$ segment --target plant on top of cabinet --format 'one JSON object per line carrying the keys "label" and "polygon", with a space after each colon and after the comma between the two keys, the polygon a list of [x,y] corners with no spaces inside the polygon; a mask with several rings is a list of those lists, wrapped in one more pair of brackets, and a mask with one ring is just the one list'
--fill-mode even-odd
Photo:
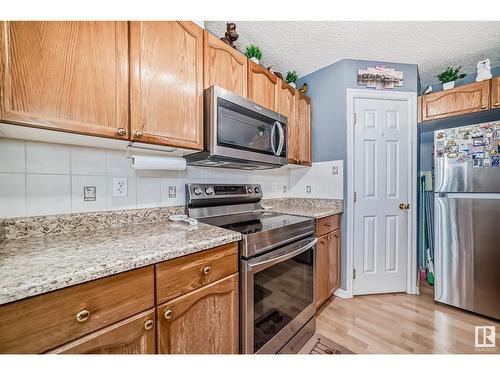
{"label": "plant on top of cabinet", "polygon": [[262,57],[262,52],[260,48],[258,46],[254,45],[250,45],[246,47],[245,53],[246,57],[253,61],[254,63],[259,64],[260,61]]}
{"label": "plant on top of cabinet", "polygon": [[2,21],[0,33],[0,64],[1,68],[0,85],[0,118],[6,122],[68,132],[123,139],[128,139],[128,118],[129,114],[128,89],[128,22],[97,21],[93,22],[47,21],[12,22]]}
{"label": "plant on top of cabinet", "polygon": [[289,71],[286,73],[286,77],[285,79],[288,84],[295,88],[296,87],[295,83],[298,79],[298,75],[296,71],[295,70],[293,71]]}
{"label": "plant on top of cabinet", "polygon": [[443,85],[443,90],[447,90],[453,88],[456,80],[460,79],[465,77],[465,74],[459,74],[459,72],[461,68],[461,65],[457,68],[447,67],[446,70],[436,76],[442,83]]}

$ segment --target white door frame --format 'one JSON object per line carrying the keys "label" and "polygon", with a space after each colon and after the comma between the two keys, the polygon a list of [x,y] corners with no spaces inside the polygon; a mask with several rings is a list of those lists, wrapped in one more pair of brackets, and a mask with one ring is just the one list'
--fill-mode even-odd
{"label": "white door frame", "polygon": [[409,145],[410,149],[408,183],[409,190],[408,201],[410,208],[408,220],[408,245],[406,290],[407,294],[418,294],[417,281],[417,186],[417,96],[415,92],[387,91],[371,91],[364,89],[347,89],[346,93],[347,157],[346,163],[347,167],[347,199],[345,203],[347,217],[346,254],[346,289],[338,289],[335,294],[342,298],[353,298],[353,269],[354,247],[354,198],[352,193],[354,189],[354,103],[357,98],[392,100],[402,100],[408,102]]}

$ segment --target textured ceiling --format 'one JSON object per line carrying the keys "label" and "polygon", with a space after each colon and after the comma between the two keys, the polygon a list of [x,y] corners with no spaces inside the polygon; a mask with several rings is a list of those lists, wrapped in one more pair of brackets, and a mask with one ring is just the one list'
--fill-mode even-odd
{"label": "textured ceiling", "polygon": [[[343,59],[353,59],[418,64],[422,87],[425,88],[427,84],[436,82],[435,76],[448,66],[462,66],[462,71],[468,73],[475,72],[477,61],[489,57],[493,66],[500,66],[500,22],[458,22],[453,21],[433,22],[418,21],[404,22],[321,21],[235,21],[240,37],[236,43],[238,49],[244,52],[244,47],[249,44],[259,45],[263,52],[262,66],[272,65],[274,69],[283,73],[289,70],[295,70],[302,76]],[[205,28],[217,36],[223,36],[226,28],[226,21],[205,21]]]}

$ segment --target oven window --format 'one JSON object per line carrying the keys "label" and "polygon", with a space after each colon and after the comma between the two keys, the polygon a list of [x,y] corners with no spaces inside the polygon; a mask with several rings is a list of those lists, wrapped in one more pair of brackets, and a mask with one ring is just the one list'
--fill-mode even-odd
{"label": "oven window", "polygon": [[262,347],[309,305],[313,302],[314,295],[313,278],[313,248],[290,259],[272,266],[254,275],[254,353]]}

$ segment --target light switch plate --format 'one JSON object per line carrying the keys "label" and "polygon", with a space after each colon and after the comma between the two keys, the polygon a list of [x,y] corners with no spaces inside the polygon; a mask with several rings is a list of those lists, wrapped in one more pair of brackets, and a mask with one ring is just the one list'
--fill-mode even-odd
{"label": "light switch plate", "polygon": [[116,197],[127,197],[128,195],[128,182],[127,178],[114,178],[113,183],[113,196]]}
{"label": "light switch plate", "polygon": [[339,171],[338,170],[338,166],[332,166],[332,175],[337,175]]}
{"label": "light switch plate", "polygon": [[286,193],[287,191],[287,186],[286,185],[282,185],[282,189],[283,193]]}

